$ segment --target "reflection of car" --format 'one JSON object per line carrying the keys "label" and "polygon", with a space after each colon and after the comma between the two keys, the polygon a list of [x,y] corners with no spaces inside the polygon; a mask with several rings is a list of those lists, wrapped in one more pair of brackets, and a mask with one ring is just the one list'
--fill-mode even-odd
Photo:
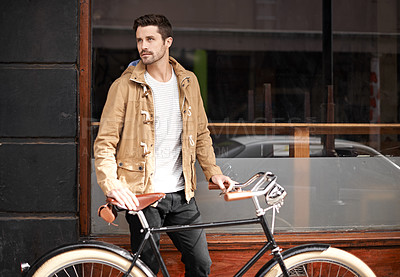
{"label": "reflection of car", "polygon": [[[289,150],[294,144],[294,136],[239,136],[218,143],[214,145],[216,156],[218,158],[246,158],[281,157],[289,157]],[[346,140],[336,139],[335,142],[335,148],[336,156],[341,157],[348,157],[371,156],[381,155],[379,152],[372,148],[363,144]],[[310,157],[325,157],[324,148],[320,137],[309,137]]]}

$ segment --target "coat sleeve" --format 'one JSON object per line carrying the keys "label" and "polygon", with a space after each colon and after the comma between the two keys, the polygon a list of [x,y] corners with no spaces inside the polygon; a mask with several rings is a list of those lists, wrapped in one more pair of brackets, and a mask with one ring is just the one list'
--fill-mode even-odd
{"label": "coat sleeve", "polygon": [[118,145],[123,127],[125,115],[125,99],[122,88],[123,86],[118,78],[112,85],[109,90],[106,102],[102,114],[98,134],[94,144],[95,169],[96,171],[97,181],[102,190],[106,194],[113,189],[122,187],[124,185],[118,180],[117,173],[117,169],[116,154]]}
{"label": "coat sleeve", "polygon": [[208,128],[208,121],[201,96],[200,91],[199,85],[196,77],[195,77],[197,90],[196,97],[198,107],[197,130],[196,155],[198,161],[205,175],[206,180],[210,180],[212,176],[222,174],[220,167],[216,165],[216,160],[214,150],[212,144],[212,140],[210,136],[210,132]]}

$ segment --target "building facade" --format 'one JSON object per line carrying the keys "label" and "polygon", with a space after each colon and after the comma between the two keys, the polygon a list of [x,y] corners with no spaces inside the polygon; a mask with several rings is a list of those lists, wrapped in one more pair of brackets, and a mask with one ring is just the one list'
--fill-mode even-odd
{"label": "building facade", "polygon": [[[174,41],[170,54],[198,76],[214,142],[218,163],[226,174],[239,181],[245,181],[255,171],[274,171],[289,194],[277,222],[277,238],[285,248],[304,243],[323,242],[348,250],[363,259],[380,276],[395,276],[400,269],[400,201],[400,142],[400,6],[396,0],[372,1],[285,1],[264,0],[244,1],[133,1],[129,0],[109,1],[37,1],[15,0],[0,2],[2,13],[0,28],[0,179],[0,276],[17,276],[20,262],[32,262],[50,249],[84,238],[104,240],[129,249],[127,229],[121,216],[120,227],[109,226],[97,218],[96,209],[105,199],[97,185],[92,163],[92,145],[109,87],[131,61],[138,58],[132,26],[134,18],[146,13],[162,13],[168,17],[174,27]],[[219,262],[227,254],[244,257],[251,256],[263,240],[258,229],[225,229],[208,234],[214,274],[231,272],[230,266]],[[205,221],[253,216],[240,204],[227,206],[216,194],[205,189],[207,184],[198,168],[198,202]],[[169,240],[163,237],[162,248],[172,274],[183,271],[179,257]],[[234,207],[244,212],[231,214]]]}

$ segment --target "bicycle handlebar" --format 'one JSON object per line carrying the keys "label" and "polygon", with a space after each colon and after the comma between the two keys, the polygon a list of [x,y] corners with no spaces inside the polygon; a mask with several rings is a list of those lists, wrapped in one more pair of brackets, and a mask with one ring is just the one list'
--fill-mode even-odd
{"label": "bicycle handlebar", "polygon": [[[234,188],[242,188],[246,187],[256,180],[256,179],[265,174],[265,172],[259,172],[254,175],[247,181],[244,183],[239,183],[234,185]],[[209,182],[209,190],[219,190],[220,188],[218,185],[212,182]],[[229,184],[227,183],[224,184],[226,189],[229,188]]]}
{"label": "bicycle handlebar", "polygon": [[[273,174],[269,172],[265,173],[266,172],[258,172],[247,181],[243,183],[236,184],[232,187],[238,191],[225,192],[224,197],[225,201],[230,201],[246,199],[251,198],[256,196],[267,195],[273,201],[273,197],[281,196],[284,192],[286,196],[286,193],[279,185],[278,191],[281,190],[281,195],[279,192],[275,192],[274,191],[274,195],[269,195],[272,190],[277,186],[276,181],[277,177]],[[218,185],[210,182],[209,185],[209,189],[212,190],[216,189],[220,189]],[[258,181],[250,191],[246,190],[242,190],[242,188],[246,187],[255,183],[257,181]],[[260,187],[266,182],[268,182],[264,189],[260,190],[259,191]],[[226,183],[225,186],[227,188],[230,186]],[[276,193],[280,194],[275,196]]]}

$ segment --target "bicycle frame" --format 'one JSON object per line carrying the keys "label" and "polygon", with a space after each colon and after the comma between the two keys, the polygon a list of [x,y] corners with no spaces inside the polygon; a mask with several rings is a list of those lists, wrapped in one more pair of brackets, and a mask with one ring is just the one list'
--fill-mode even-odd
{"label": "bicycle frame", "polygon": [[126,275],[127,277],[135,264],[148,240],[150,243],[154,254],[155,254],[161,269],[161,271],[164,277],[170,277],[164,261],[153,237],[153,233],[176,232],[185,231],[195,229],[207,229],[231,226],[256,224],[260,224],[262,227],[267,239],[267,241],[257,253],[233,276],[237,277],[242,276],[266,253],[269,249],[274,256],[274,258],[280,265],[285,277],[290,277],[284,264],[280,249],[276,243],[272,233],[270,229],[264,212],[259,214],[257,218],[237,220],[213,222],[189,225],[178,225],[155,228],[151,228],[149,227],[142,211],[138,211],[137,214],[143,226],[143,230],[145,233],[145,237],[140,246],[138,251],[134,255],[134,259],[130,268]]}
{"label": "bicycle frame", "polygon": [[[177,225],[153,228],[149,226],[142,209],[159,200],[166,194],[156,193],[141,196],[142,206],[135,211],[128,211],[138,216],[145,236],[139,247],[138,251],[132,255],[127,251],[116,246],[96,241],[81,242],[63,246],[49,252],[36,261],[31,268],[28,264],[21,264],[21,268],[26,276],[58,276],[57,273],[63,272],[69,276],[67,269],[77,274],[77,269],[87,265],[91,265],[91,270],[99,268],[103,277],[103,266],[106,268],[104,272],[110,274],[114,268],[125,277],[129,276],[132,270],[142,275],[156,277],[152,271],[139,259],[146,243],[150,243],[153,252],[159,264],[164,277],[170,276],[155,240],[154,235],[163,232],[178,232],[196,229],[206,229],[240,225],[261,224],[267,240],[257,253],[240,268],[234,276],[242,276],[269,250],[274,257],[270,259],[258,270],[257,276],[268,275],[273,272],[280,271],[282,276],[289,277],[288,267],[294,273],[308,273],[309,268],[313,277],[314,263],[317,263],[316,274],[326,273],[333,273],[336,277],[343,268],[346,274],[350,272],[354,276],[375,276],[372,270],[362,261],[355,256],[345,251],[330,246],[326,244],[307,244],[288,249],[282,253],[273,236],[275,219],[275,215],[283,203],[286,192],[276,181],[276,176],[271,173],[265,173],[259,172],[245,183],[241,184],[236,184],[233,191],[225,192],[224,198],[228,201],[247,199],[252,198],[257,218],[253,218],[186,225]],[[270,229],[265,213],[272,209],[272,224]],[[259,195],[265,197],[267,208],[262,208],[258,200]],[[216,185],[209,183],[209,189],[220,189]],[[251,184],[255,184],[251,190],[241,190]],[[129,269],[125,268],[129,264]],[[266,182],[265,186],[261,187]]]}

